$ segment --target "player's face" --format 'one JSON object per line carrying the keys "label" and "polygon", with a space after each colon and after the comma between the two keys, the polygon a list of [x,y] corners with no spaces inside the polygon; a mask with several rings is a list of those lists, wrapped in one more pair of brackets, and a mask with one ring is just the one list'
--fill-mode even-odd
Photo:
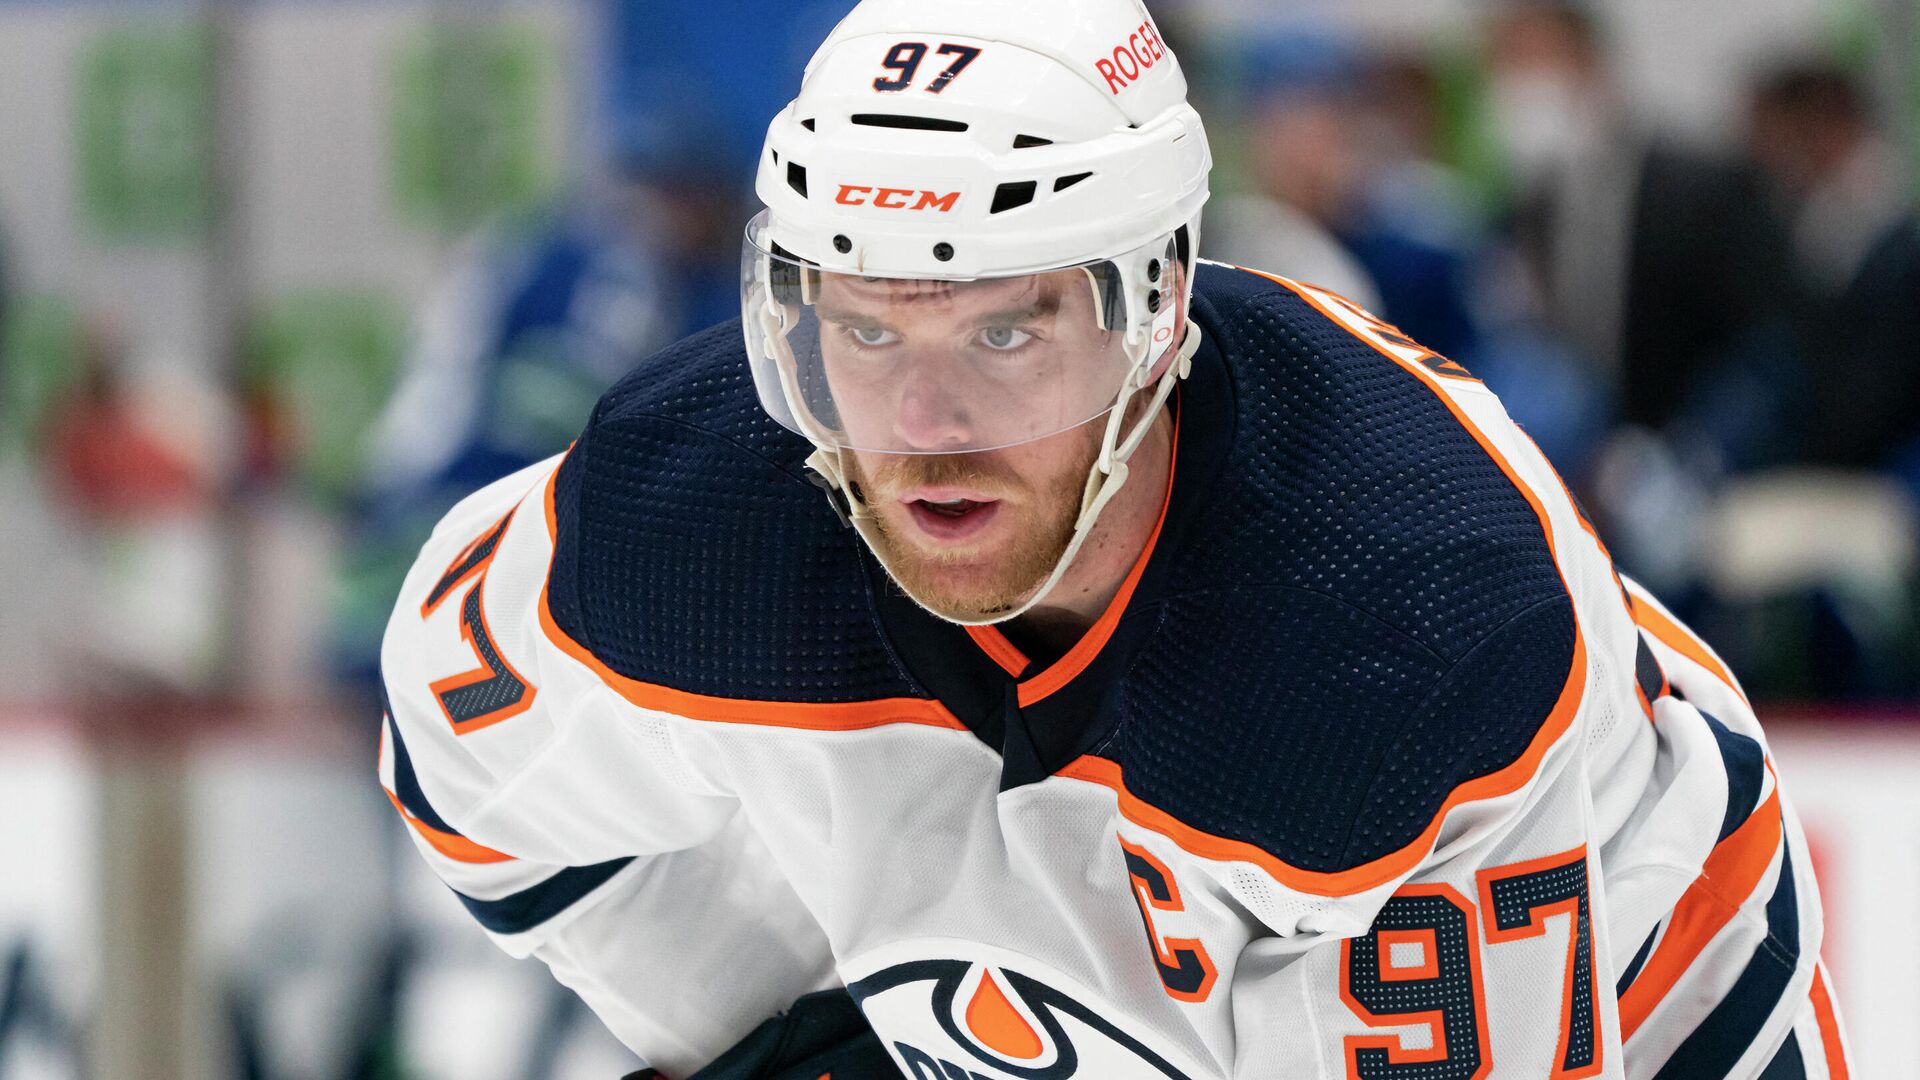
{"label": "player's face", "polygon": [[[1011,280],[956,284],[826,276],[820,302],[821,352],[847,443],[856,447],[899,446],[909,453],[854,452],[850,478],[879,526],[881,551],[904,587],[941,615],[976,620],[1011,610],[1041,586],[1070,541],[1085,484],[1103,433],[1104,416],[1127,360],[1119,336],[1098,328],[1088,279],[1078,270]],[[998,442],[1001,433],[1046,433],[994,450],[963,449]]]}
{"label": "player's face", "polygon": [[1069,270],[1002,280],[951,282],[823,274],[818,303],[819,353],[844,446],[873,451],[937,454],[996,448],[1039,439],[1076,427],[1110,407],[1130,365],[1122,336],[1099,327],[1091,279],[1085,271]]}

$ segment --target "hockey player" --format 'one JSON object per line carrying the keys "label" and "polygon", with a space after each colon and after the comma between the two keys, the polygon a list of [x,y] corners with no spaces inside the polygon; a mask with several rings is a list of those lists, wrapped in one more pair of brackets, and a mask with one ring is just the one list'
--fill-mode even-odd
{"label": "hockey player", "polygon": [[743,265],[743,317],[663,351],[609,393],[570,452],[479,491],[445,519],[409,578],[386,636],[382,780],[429,862],[508,952],[539,957],[663,1076],[958,1080],[1844,1076],[1843,1042],[1818,961],[1822,918],[1805,845],[1741,686],[1712,652],[1613,566],[1546,461],[1469,372],[1314,286],[1197,259],[1210,154],[1178,66],[1137,0],[866,0],[832,33],[768,135]]}

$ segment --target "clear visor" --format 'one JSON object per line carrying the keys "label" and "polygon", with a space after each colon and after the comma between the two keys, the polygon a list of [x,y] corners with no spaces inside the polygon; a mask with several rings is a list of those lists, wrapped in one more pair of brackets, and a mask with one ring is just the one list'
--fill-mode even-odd
{"label": "clear visor", "polygon": [[[743,308],[748,352],[762,403],[778,422],[824,446],[881,453],[946,454],[990,450],[1044,438],[1098,419],[1144,382],[1147,369],[1173,338],[1172,289],[1144,283],[1146,262],[1167,252],[1170,241],[1138,259],[1142,270],[1129,274],[1127,258],[1014,277],[962,280],[864,276],[826,271],[786,254],[765,240],[763,214],[748,227],[744,253]],[[1174,274],[1156,269],[1153,276],[1171,282]]]}

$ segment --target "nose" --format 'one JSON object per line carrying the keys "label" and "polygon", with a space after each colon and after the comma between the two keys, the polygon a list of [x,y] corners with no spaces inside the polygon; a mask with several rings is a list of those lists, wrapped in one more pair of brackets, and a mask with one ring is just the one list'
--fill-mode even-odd
{"label": "nose", "polygon": [[953,452],[973,448],[974,432],[969,401],[952,374],[939,360],[923,357],[911,364],[900,386],[894,421],[894,434],[902,449],[913,452]]}

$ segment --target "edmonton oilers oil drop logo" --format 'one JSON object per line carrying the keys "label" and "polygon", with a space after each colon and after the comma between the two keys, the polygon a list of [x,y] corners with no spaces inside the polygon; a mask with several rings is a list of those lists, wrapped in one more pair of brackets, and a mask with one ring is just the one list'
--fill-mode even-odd
{"label": "edmonton oilers oil drop logo", "polygon": [[1124,1030],[1087,1002],[1010,967],[950,959],[930,959],[895,964],[851,983],[848,989],[874,1028],[913,1080],[1192,1080],[1192,1076]]}

